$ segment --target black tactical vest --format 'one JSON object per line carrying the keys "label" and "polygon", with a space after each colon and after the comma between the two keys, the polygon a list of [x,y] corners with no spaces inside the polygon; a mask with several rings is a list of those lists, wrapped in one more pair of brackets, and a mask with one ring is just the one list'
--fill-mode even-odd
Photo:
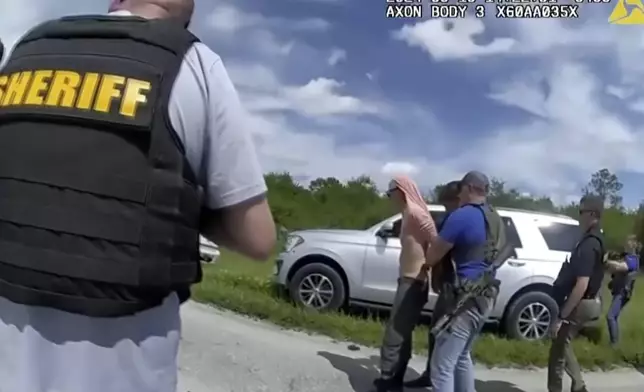
{"label": "black tactical vest", "polygon": [[[493,275],[511,255],[514,250],[507,241],[503,221],[494,207],[488,204],[468,204],[480,210],[483,215],[484,219],[486,234],[486,241],[478,246],[474,246],[467,250],[467,258],[473,260],[479,259],[484,260],[489,266],[489,272]],[[455,266],[452,260],[453,248],[448,254],[449,259],[442,259],[441,263],[446,263],[446,271],[443,278],[449,283],[458,284],[455,272]],[[445,218],[441,224],[445,222]]]}
{"label": "black tactical vest", "polygon": [[198,39],[174,21],[148,21],[134,17],[83,16],[65,18],[40,25],[27,34],[18,44],[0,75],[0,296],[21,304],[44,306],[95,317],[116,317],[135,313],[157,305],[174,290],[186,294],[190,285],[201,280],[198,225],[201,205],[201,193],[168,117],[169,97],[184,55]]}
{"label": "black tactical vest", "polygon": [[[574,286],[576,279],[571,268],[571,261],[567,258],[563,264],[553,285],[552,297],[558,302],[559,306],[562,306],[566,298],[570,293]],[[603,262],[603,256],[605,252],[603,236],[599,230],[595,229],[585,232],[582,237],[571,252],[571,259],[574,257],[578,257],[577,253],[580,246],[584,241],[594,240],[599,241],[601,249],[602,249],[601,254],[594,262],[595,268],[600,268]]]}
{"label": "black tactical vest", "polygon": [[505,227],[501,218],[495,208],[488,204],[469,204],[481,211],[484,217],[486,233],[486,242],[468,250],[467,254],[467,258],[471,260],[481,259],[486,261],[493,269],[497,269],[511,256],[504,251],[508,244],[506,238]]}

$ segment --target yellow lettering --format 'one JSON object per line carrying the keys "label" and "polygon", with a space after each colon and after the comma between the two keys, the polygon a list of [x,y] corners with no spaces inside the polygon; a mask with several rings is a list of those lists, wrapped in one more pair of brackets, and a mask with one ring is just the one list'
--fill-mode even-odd
{"label": "yellow lettering", "polygon": [[85,75],[83,83],[81,87],[79,97],[76,106],[77,108],[82,109],[88,110],[90,109],[95,96],[99,78],[101,76],[97,73],[89,73]]}
{"label": "yellow lettering", "polygon": [[147,101],[147,96],[144,92],[149,92],[151,88],[151,83],[142,80],[134,79],[128,79],[120,108],[120,114],[129,117],[135,117],[139,104],[145,104]]}
{"label": "yellow lettering", "polygon": [[80,85],[81,77],[78,73],[70,71],[56,71],[53,77],[48,95],[47,96],[45,102],[46,106],[60,106],[68,108],[73,107],[76,96],[76,88]]}
{"label": "yellow lettering", "polygon": [[91,110],[104,113],[111,113],[115,105],[119,105],[118,111],[121,116],[132,118],[136,117],[140,108],[149,103],[149,94],[152,89],[152,83],[148,81],[111,74],[89,73],[82,73],[66,70],[40,69],[36,70],[16,72],[8,75],[0,75],[0,106],[17,105],[42,106],[73,108],[84,110]]}
{"label": "yellow lettering", "polygon": [[46,91],[48,87],[48,79],[52,77],[54,71],[50,70],[39,70],[34,72],[33,80],[31,85],[27,93],[27,96],[25,100],[25,105],[42,105],[44,101],[44,96]]}
{"label": "yellow lettering", "polygon": [[13,105],[20,105],[22,102],[26,92],[32,73],[31,71],[24,71],[15,73],[10,76],[7,88],[2,102],[2,106]]}
{"label": "yellow lettering", "polygon": [[110,111],[111,104],[114,99],[121,97],[121,91],[117,89],[117,86],[122,86],[125,82],[125,78],[117,75],[104,75],[98,92],[96,101],[94,106],[94,110],[107,113]]}
{"label": "yellow lettering", "polygon": [[5,92],[4,88],[5,88],[8,82],[8,76],[4,75],[0,76],[0,104],[1,102]]}

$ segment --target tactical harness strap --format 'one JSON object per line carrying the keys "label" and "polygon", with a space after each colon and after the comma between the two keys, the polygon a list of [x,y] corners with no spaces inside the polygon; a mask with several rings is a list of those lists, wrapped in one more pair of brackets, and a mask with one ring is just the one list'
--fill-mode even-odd
{"label": "tactical harness strap", "polygon": [[472,252],[468,252],[468,259],[474,255],[483,255],[489,266],[479,279],[474,281],[466,280],[461,280],[454,274],[455,283],[445,285],[443,289],[452,295],[448,296],[454,303],[452,309],[439,319],[433,327],[430,333],[437,335],[448,327],[451,323],[468,310],[476,306],[478,297],[492,298],[495,303],[501,281],[495,278],[495,273],[511,255],[512,247],[506,243],[504,227],[501,220],[494,218],[496,221],[494,230],[490,224],[490,214],[498,214],[488,205],[484,206],[472,204],[480,210],[484,217],[486,232],[486,244],[475,248]]}

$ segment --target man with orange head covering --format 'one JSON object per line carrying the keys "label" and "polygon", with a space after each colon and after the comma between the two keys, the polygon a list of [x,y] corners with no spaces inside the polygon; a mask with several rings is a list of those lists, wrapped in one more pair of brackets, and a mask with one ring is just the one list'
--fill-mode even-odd
{"label": "man with orange head covering", "polygon": [[402,219],[400,233],[401,251],[400,256],[400,271],[397,290],[389,321],[386,328],[381,349],[381,377],[373,382],[377,392],[394,391],[402,391],[404,374],[412,353],[412,332],[419,319],[421,311],[427,301],[429,286],[427,271],[424,267],[426,250],[436,233],[435,225],[424,200],[416,184],[408,176],[398,176],[390,182],[387,194],[392,201],[402,214]]}

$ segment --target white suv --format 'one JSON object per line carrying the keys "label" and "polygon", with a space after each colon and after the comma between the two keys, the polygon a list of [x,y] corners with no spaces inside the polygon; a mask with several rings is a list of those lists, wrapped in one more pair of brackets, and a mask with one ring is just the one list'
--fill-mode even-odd
{"label": "white suv", "polygon": [[[400,244],[399,236],[401,216],[396,215],[365,230],[305,230],[293,232],[288,236],[285,251],[278,256],[275,271],[275,281],[286,289],[293,300],[300,304],[322,310],[336,310],[348,304],[376,308],[387,308],[392,305],[397,285]],[[515,254],[499,269],[497,276],[502,282],[497,304],[491,316],[492,320],[499,321],[507,334],[512,338],[530,340],[542,339],[547,334],[552,316],[558,311],[556,303],[548,293],[564,261],[580,237],[578,222],[567,216],[504,208],[497,208],[505,224],[508,239],[515,249]],[[435,222],[440,222],[445,215],[444,208],[438,205],[428,205]],[[425,310],[431,313],[437,298],[437,294],[431,291]]]}

